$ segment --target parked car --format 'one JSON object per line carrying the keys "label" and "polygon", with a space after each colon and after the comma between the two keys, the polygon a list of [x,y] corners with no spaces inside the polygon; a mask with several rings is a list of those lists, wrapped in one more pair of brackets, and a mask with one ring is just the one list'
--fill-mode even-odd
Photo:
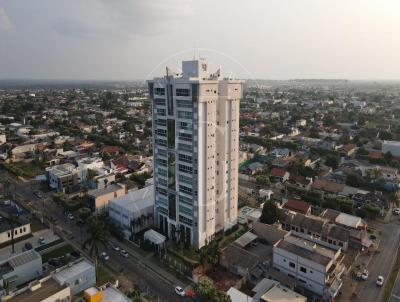
{"label": "parked car", "polygon": [[384,282],[384,277],[382,276],[378,276],[376,283],[377,286],[382,287]]}
{"label": "parked car", "polygon": [[400,208],[394,208],[393,211],[394,214],[396,215],[400,215]]}
{"label": "parked car", "polygon": [[120,252],[120,248],[114,243],[111,243],[111,246],[113,250],[118,252],[119,250]]}
{"label": "parked car", "polygon": [[105,260],[103,261],[107,261],[111,258],[109,256],[106,252],[102,252],[100,258],[101,256],[101,259]]}
{"label": "parked car", "polygon": [[69,220],[74,220],[75,219],[73,215],[74,214],[69,213],[68,216],[67,216]]}
{"label": "parked car", "polygon": [[122,249],[120,252],[120,253],[123,257],[128,258],[129,256],[129,255],[126,251]]}
{"label": "parked car", "polygon": [[185,296],[185,292],[180,286],[176,286],[175,289],[175,293],[180,296],[183,297]]}
{"label": "parked car", "polygon": [[25,250],[29,250],[33,249],[33,247],[31,243],[27,242],[26,244],[25,242],[24,248],[25,246]]}
{"label": "parked car", "polygon": [[38,239],[39,244],[43,244],[42,245],[46,243],[46,241],[44,237],[39,237],[39,241]]}
{"label": "parked car", "polygon": [[369,274],[370,273],[366,270],[364,270],[361,275],[361,279],[365,281],[368,280]]}
{"label": "parked car", "polygon": [[76,224],[78,226],[83,226],[84,224],[83,220],[79,219],[77,219]]}

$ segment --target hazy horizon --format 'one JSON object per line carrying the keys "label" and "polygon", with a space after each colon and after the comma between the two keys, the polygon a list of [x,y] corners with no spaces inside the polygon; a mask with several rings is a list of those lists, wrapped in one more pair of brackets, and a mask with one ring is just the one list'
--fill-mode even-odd
{"label": "hazy horizon", "polygon": [[379,1],[375,0],[325,0],[254,0],[245,2],[237,0],[204,1],[184,0],[117,0],[113,1],[101,0],[41,0],[33,1],[11,0],[0,0],[0,80],[116,81],[140,81],[164,74],[165,66],[179,68],[181,60],[196,57],[208,58],[212,70],[222,66],[223,75],[246,79],[285,80],[300,79],[319,79],[375,81],[400,81],[400,1],[392,0]]}

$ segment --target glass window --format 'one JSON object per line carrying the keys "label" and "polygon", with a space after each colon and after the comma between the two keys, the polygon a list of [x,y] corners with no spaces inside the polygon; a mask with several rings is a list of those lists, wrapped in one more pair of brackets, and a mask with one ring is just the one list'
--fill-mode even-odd
{"label": "glass window", "polygon": [[190,96],[190,90],[188,89],[181,88],[177,88],[176,91],[176,96]]}
{"label": "glass window", "polygon": [[187,197],[185,196],[179,195],[179,202],[182,203],[192,206],[193,204],[193,202],[192,198]]}
{"label": "glass window", "polygon": [[167,147],[167,140],[159,139],[154,140],[157,142],[155,143],[161,146]]}
{"label": "glass window", "polygon": [[165,94],[165,88],[155,88],[155,95],[157,95],[164,96]]}
{"label": "glass window", "polygon": [[173,89],[171,84],[170,84],[166,87],[168,87],[168,93],[167,97],[168,105],[168,114],[170,115],[174,115],[173,93],[172,89]]}
{"label": "glass window", "polygon": [[193,115],[193,113],[192,112],[184,111],[178,111],[178,118],[191,119],[192,119]]}
{"label": "glass window", "polygon": [[164,109],[157,108],[157,115],[164,116],[166,116],[166,110]]}
{"label": "glass window", "polygon": [[295,268],[295,263],[291,262],[289,262],[289,266],[293,268]]}
{"label": "glass window", "polygon": [[181,164],[179,164],[179,171],[191,174],[192,172],[192,167]]}
{"label": "glass window", "polygon": [[167,131],[164,129],[156,129],[155,131],[157,135],[164,136],[168,135],[167,134]]}
{"label": "glass window", "polygon": [[181,215],[179,215],[179,221],[186,224],[187,225],[191,226],[192,224],[192,220]]}
{"label": "glass window", "polygon": [[168,187],[175,190],[175,185],[176,181],[175,180],[176,170],[175,155],[174,153],[170,153],[168,157]]}
{"label": "glass window", "polygon": [[176,220],[176,196],[172,194],[169,194],[168,201],[169,218]]}
{"label": "glass window", "polygon": [[182,205],[179,205],[179,212],[187,215],[192,216],[193,212],[192,209],[186,207]]}
{"label": "glass window", "polygon": [[175,148],[175,121],[171,119],[168,119],[168,127],[167,125],[168,131],[168,148],[173,149]]}
{"label": "glass window", "polygon": [[301,266],[300,269],[301,272],[306,273],[307,273],[307,269],[306,268]]}
{"label": "glass window", "polygon": [[156,122],[156,124],[162,126],[166,126],[167,122],[165,119],[157,119]]}
{"label": "glass window", "polygon": [[180,182],[181,182],[192,185],[193,183],[193,182],[192,178],[184,175],[179,174],[178,178]]}
{"label": "glass window", "polygon": [[192,130],[193,128],[193,127],[192,123],[186,122],[181,122],[183,121],[179,122],[179,128],[183,130]]}
{"label": "glass window", "polygon": [[158,105],[165,106],[166,104],[166,103],[165,99],[155,99],[155,104]]}
{"label": "glass window", "polygon": [[192,193],[192,188],[186,187],[188,186],[180,185],[179,184],[179,188],[180,192],[182,192],[186,194],[191,195]]}
{"label": "glass window", "polygon": [[192,156],[187,155],[183,154],[179,154],[179,160],[184,162],[191,163],[192,163]]}
{"label": "glass window", "polygon": [[177,100],[177,106],[183,108],[192,108],[192,101],[190,100]]}
{"label": "glass window", "polygon": [[187,144],[179,143],[178,146],[178,150],[182,151],[191,152],[192,152],[192,146]]}
{"label": "glass window", "polygon": [[191,142],[192,140],[192,134],[186,133],[179,133],[179,139],[185,141]]}

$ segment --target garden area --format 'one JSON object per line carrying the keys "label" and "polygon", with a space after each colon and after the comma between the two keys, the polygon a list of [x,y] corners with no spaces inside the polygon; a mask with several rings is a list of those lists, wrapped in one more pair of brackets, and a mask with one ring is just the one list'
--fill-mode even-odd
{"label": "garden area", "polygon": [[21,161],[21,162],[10,163],[2,162],[1,165],[8,171],[16,176],[19,176],[29,178],[33,178],[39,175],[44,174],[45,169],[45,165],[41,162],[36,160],[35,161],[29,162],[25,162]]}

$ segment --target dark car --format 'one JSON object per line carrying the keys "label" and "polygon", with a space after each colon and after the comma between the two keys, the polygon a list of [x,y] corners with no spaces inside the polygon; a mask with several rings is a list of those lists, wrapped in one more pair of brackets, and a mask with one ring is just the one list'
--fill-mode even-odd
{"label": "dark car", "polygon": [[24,248],[25,246],[25,250],[29,250],[33,249],[33,247],[31,243],[27,242],[26,244],[25,242]]}

